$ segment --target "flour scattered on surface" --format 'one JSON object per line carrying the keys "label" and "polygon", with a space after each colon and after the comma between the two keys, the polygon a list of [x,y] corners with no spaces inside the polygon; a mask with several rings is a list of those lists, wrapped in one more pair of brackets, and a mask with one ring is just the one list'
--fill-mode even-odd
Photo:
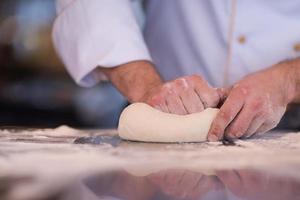
{"label": "flour scattered on surface", "polygon": [[238,169],[242,168],[261,169],[282,175],[296,177],[300,178],[300,133],[275,133],[271,132],[251,139],[235,141],[236,145],[232,146],[225,146],[220,142],[187,143],[169,144],[145,143],[123,141],[115,148],[109,145],[72,144],[74,140],[79,137],[87,137],[99,135],[117,135],[116,130],[91,130],[87,131],[74,129],[66,126],[62,126],[55,129],[14,131],[16,130],[0,130],[0,177],[8,177],[29,176],[34,177],[35,181],[32,186],[36,191],[27,190],[25,195],[21,189],[16,193],[21,200],[24,195],[30,196],[29,192],[46,191],[48,187],[55,185],[59,187],[66,182],[71,181],[75,178],[82,177],[95,173],[115,169],[127,169],[133,173],[136,168],[138,173],[141,169],[146,170],[150,167],[149,171],[154,170],[174,169],[179,168],[203,171],[225,169]]}

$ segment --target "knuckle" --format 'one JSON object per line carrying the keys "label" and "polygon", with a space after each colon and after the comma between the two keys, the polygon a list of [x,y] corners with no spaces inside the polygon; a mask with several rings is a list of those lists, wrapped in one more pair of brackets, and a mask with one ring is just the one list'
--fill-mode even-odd
{"label": "knuckle", "polygon": [[189,85],[186,79],[182,78],[181,78],[174,80],[174,85],[175,85],[177,89],[184,90],[189,88]]}
{"label": "knuckle", "polygon": [[169,94],[167,95],[172,94],[174,93],[174,85],[170,82],[166,83],[162,86],[162,91],[161,92],[165,94]]}
{"label": "knuckle", "polygon": [[173,80],[172,82],[168,82],[164,84],[163,84],[162,88],[163,90],[167,90],[173,87],[173,83],[172,85]]}
{"label": "knuckle", "polygon": [[185,77],[186,79],[193,82],[197,82],[201,81],[202,82],[204,80],[202,76],[200,75],[195,74]]}
{"label": "knuckle", "polygon": [[246,85],[242,85],[236,84],[234,87],[234,88],[238,93],[244,95],[242,96],[246,95],[249,95],[250,91],[250,87]]}
{"label": "knuckle", "polygon": [[199,80],[203,80],[203,76],[202,76],[198,74],[195,74],[191,75],[191,78]]}
{"label": "knuckle", "polygon": [[172,81],[175,85],[182,85],[182,82],[183,78],[179,78]]}

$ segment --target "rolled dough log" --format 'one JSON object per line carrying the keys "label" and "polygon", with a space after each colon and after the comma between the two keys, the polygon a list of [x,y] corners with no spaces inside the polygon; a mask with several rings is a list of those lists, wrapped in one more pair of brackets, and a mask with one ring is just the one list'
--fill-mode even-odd
{"label": "rolled dough log", "polygon": [[210,108],[204,110],[204,111],[197,113],[185,115],[180,115],[165,113],[158,110],[144,103],[134,103],[125,108],[120,117],[119,121],[118,132],[120,137],[127,140],[139,141],[148,142],[164,142],[168,143],[175,142],[201,142],[207,140],[207,136],[210,126],[212,122],[219,110],[220,109]]}

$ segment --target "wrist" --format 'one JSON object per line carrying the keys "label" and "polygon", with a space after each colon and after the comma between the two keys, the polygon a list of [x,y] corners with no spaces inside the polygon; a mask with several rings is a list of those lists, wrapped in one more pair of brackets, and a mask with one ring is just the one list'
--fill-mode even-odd
{"label": "wrist", "polygon": [[158,83],[154,83],[150,85],[148,85],[147,89],[138,97],[132,102],[142,102],[147,103],[151,100],[151,96],[152,98],[154,94],[158,93],[163,85],[163,83],[161,82],[156,82]]}
{"label": "wrist", "polygon": [[291,65],[292,71],[294,82],[294,89],[295,93],[293,101],[294,102],[296,103],[297,101],[299,104],[300,100],[300,58],[296,59],[295,59],[293,63]]}
{"label": "wrist", "polygon": [[125,93],[125,95],[131,103],[138,102],[147,102],[147,101],[152,95],[154,93],[158,90],[163,83],[158,73],[157,73],[153,64],[149,62],[144,62],[137,65],[136,64],[136,68],[132,67],[131,72],[127,73],[131,78],[128,79],[128,82],[130,82],[130,85]]}
{"label": "wrist", "polygon": [[299,91],[300,87],[300,59],[296,59],[292,60],[289,60],[278,64],[280,69],[278,73],[283,74],[283,83],[285,86],[285,90],[288,104],[289,103],[295,102],[300,100],[300,95]]}
{"label": "wrist", "polygon": [[100,72],[105,74],[108,78],[121,93],[131,102],[143,102],[148,93],[156,88],[162,84],[162,80],[156,71],[152,63],[145,61],[135,61],[133,62],[127,63],[116,67],[107,69],[103,68],[99,68]]}

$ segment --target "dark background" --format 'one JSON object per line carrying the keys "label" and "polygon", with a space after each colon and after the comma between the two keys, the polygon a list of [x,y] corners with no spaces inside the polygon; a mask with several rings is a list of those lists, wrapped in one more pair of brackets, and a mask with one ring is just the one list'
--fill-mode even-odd
{"label": "dark background", "polygon": [[99,127],[103,128],[116,127],[119,113],[126,102],[108,83],[103,83],[93,88],[87,89],[76,86],[67,73],[55,53],[51,39],[52,24],[55,18],[55,5],[54,0],[1,0],[0,3],[0,116],[0,126],[43,127],[54,127],[64,124],[75,127],[88,128]]}

